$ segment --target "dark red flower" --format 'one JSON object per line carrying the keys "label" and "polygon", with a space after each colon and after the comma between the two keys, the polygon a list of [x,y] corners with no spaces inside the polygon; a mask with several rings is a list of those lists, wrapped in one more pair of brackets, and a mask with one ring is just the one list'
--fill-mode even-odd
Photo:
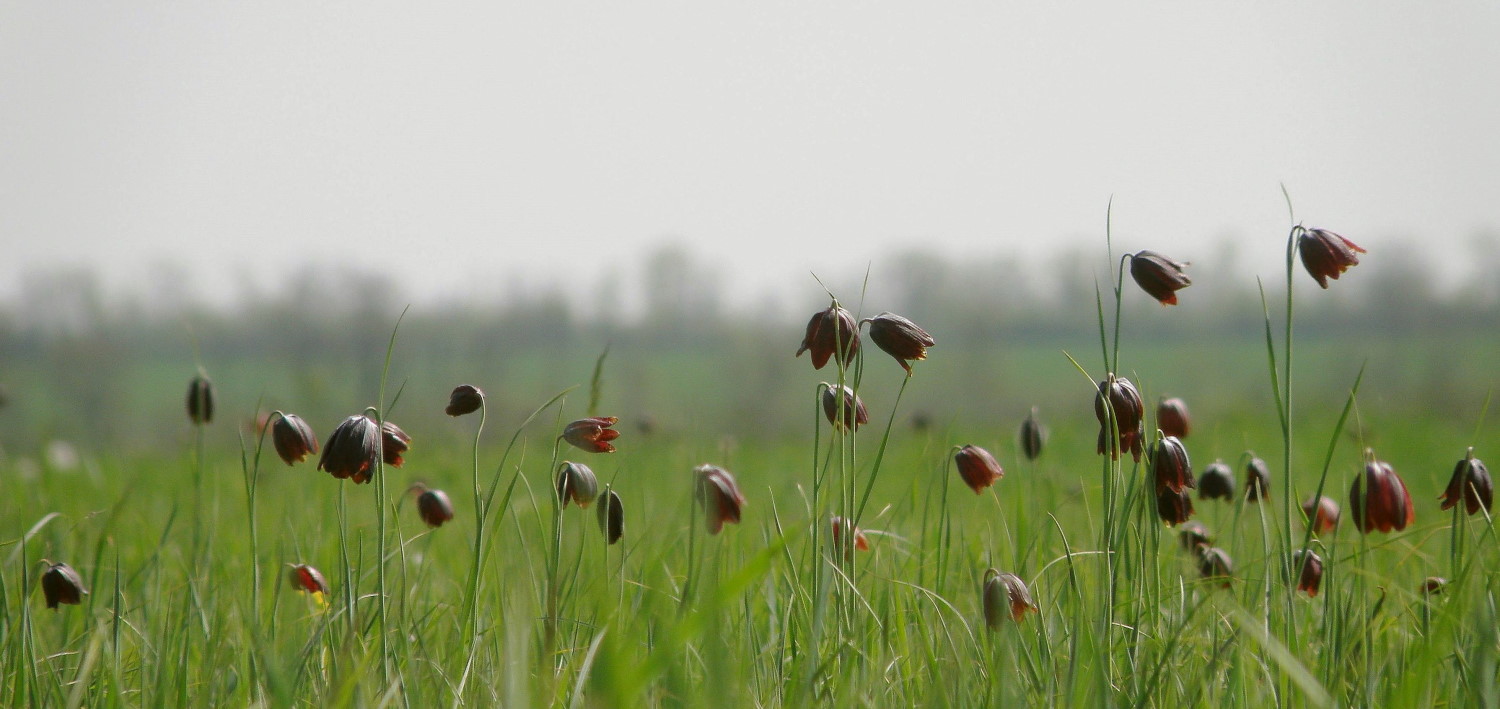
{"label": "dark red flower", "polygon": [[318,468],[340,479],[351,479],[356,484],[369,482],[374,472],[379,451],[379,429],[373,420],[363,415],[355,415],[347,418],[336,427],[324,445]]}
{"label": "dark red flower", "polygon": [[1232,470],[1221,461],[1215,461],[1202,472],[1198,480],[1199,499],[1222,499],[1228,501],[1234,501],[1236,486]]}
{"label": "dark red flower", "polygon": [[1441,509],[1446,510],[1452,508],[1462,499],[1465,503],[1467,514],[1474,515],[1481,507],[1487,511],[1492,510],[1493,490],[1492,479],[1484,463],[1473,456],[1473,449],[1469,448],[1466,457],[1458,462],[1445,491],[1441,497],[1442,501]]}
{"label": "dark red flower", "polygon": [[1047,429],[1040,421],[1038,417],[1038,411],[1037,407],[1033,407],[1022,424],[1019,433],[1020,449],[1028,460],[1036,460],[1042,452],[1048,433]]}
{"label": "dark red flower", "polygon": [[1206,579],[1223,579],[1222,586],[1228,589],[1233,572],[1233,563],[1228,554],[1218,547],[1208,547],[1200,550],[1198,564],[1200,575]]}
{"label": "dark red flower", "polygon": [[484,394],[479,388],[466,384],[455,387],[450,394],[450,400],[444,412],[448,415],[454,417],[468,414],[478,410],[484,405]]}
{"label": "dark red flower", "polygon": [[843,550],[846,554],[852,550],[869,551],[870,545],[863,531],[857,527],[852,528],[852,548],[845,548],[845,535],[852,523],[837,515],[831,517],[832,533],[832,541],[834,548]]}
{"label": "dark red flower", "polygon": [[1180,440],[1173,436],[1165,436],[1157,441],[1153,449],[1151,461],[1157,494],[1165,492],[1181,493],[1196,486],[1187,452]]}
{"label": "dark red flower", "polygon": [[1265,461],[1252,455],[1246,465],[1245,473],[1247,478],[1246,487],[1246,501],[1254,503],[1265,497],[1269,497],[1269,469]]}
{"label": "dark red flower", "polygon": [[596,517],[601,531],[605,536],[608,544],[612,545],[618,542],[623,534],[623,506],[620,496],[611,488],[607,488],[601,495],[601,500],[596,512]]}
{"label": "dark red flower", "polygon": [[1323,573],[1323,563],[1320,557],[1314,552],[1310,550],[1297,550],[1293,556],[1293,567],[1298,570],[1297,590],[1306,592],[1309,597],[1317,597]]}
{"label": "dark red flower", "polygon": [[598,493],[598,482],[594,472],[586,464],[564,461],[559,467],[556,483],[557,496],[564,508],[571,500],[584,509],[591,505]]}
{"label": "dark red flower", "polygon": [[1356,253],[1365,253],[1366,251],[1351,241],[1333,232],[1321,229],[1302,230],[1298,240],[1298,248],[1304,267],[1322,288],[1326,289],[1328,277],[1337,280],[1344,271],[1359,263]]}
{"label": "dark red flower", "polygon": [[610,428],[618,422],[618,417],[592,417],[569,422],[561,435],[567,442],[584,451],[596,453],[612,453],[616,448],[609,442],[619,437],[620,431]]}
{"label": "dark red flower", "polygon": [[329,588],[322,574],[314,567],[304,564],[290,565],[288,576],[289,582],[294,589],[300,592],[322,594],[326,596],[329,592]]}
{"label": "dark red flower", "polygon": [[396,467],[401,467],[403,463],[403,454],[410,448],[411,437],[396,425],[389,421],[381,423],[383,459],[386,464]]}
{"label": "dark red flower", "polygon": [[1210,547],[1212,543],[1212,539],[1207,527],[1200,522],[1194,521],[1185,521],[1179,528],[1179,541],[1184,551],[1196,554],[1200,553],[1202,549]]}
{"label": "dark red flower", "polygon": [[453,507],[446,493],[441,490],[428,488],[420,482],[412,486],[412,491],[417,493],[416,506],[420,517],[430,528],[436,528],[453,519],[454,515]]}
{"label": "dark red flower", "polygon": [[[1099,384],[1094,404],[1095,413],[1101,427],[1098,439],[1097,453],[1101,455],[1108,451],[1112,459],[1117,459],[1121,450],[1128,450],[1138,462],[1143,449],[1143,437],[1142,420],[1144,412],[1144,405],[1138,390],[1128,379],[1111,374]],[[1112,412],[1118,434],[1118,443],[1111,443],[1111,414]]]}
{"label": "dark red flower", "polygon": [[1428,577],[1421,583],[1421,590],[1424,595],[1434,595],[1442,593],[1449,582],[1443,577],[1432,576],[1434,577]]}
{"label": "dark red flower", "polygon": [[718,534],[726,522],[740,523],[742,509],[746,502],[738,487],[733,475],[723,468],[708,464],[702,464],[693,469],[696,475],[695,499],[703,505],[706,517],[706,526],[709,534]]}
{"label": "dark red flower", "polygon": [[198,374],[191,381],[186,400],[186,409],[191,422],[196,425],[208,424],[212,421],[214,410],[214,388],[211,381],[204,374]]}
{"label": "dark red flower", "polygon": [[1188,520],[1194,512],[1190,496],[1186,489],[1179,492],[1175,492],[1169,489],[1164,489],[1156,495],[1158,516],[1169,526],[1174,526]]}
{"label": "dark red flower", "polygon": [[288,465],[305,460],[308,455],[318,452],[318,443],[312,430],[306,422],[296,415],[276,412],[276,419],[271,430],[274,447],[279,457]]}
{"label": "dark red flower", "polygon": [[1159,401],[1157,409],[1157,427],[1165,435],[1174,436],[1180,439],[1187,437],[1190,430],[1190,417],[1184,401],[1179,398],[1173,397],[1171,398],[1163,398]]}
{"label": "dark red flower", "polygon": [[1133,278],[1144,291],[1164,305],[1173,305],[1177,303],[1175,292],[1190,285],[1192,280],[1181,270],[1186,264],[1174,261],[1157,252],[1144,250],[1130,256],[1130,271]]}
{"label": "dark red flower", "polygon": [[976,494],[980,494],[986,488],[993,484],[1004,476],[1004,471],[993,456],[985,449],[971,445],[965,445],[954,453],[954,460],[961,478]]}
{"label": "dark red flower", "polygon": [[[821,399],[823,409],[830,423],[842,430],[857,429],[859,425],[868,423],[868,413],[862,401],[849,387],[833,385],[824,383]],[[835,393],[835,388],[842,389],[842,397]]]}
{"label": "dark red flower", "polygon": [[50,563],[48,568],[42,575],[41,584],[47,607],[56,610],[60,604],[77,605],[81,603],[81,597],[89,593],[77,571],[67,564],[59,562],[54,564]]}
{"label": "dark red flower", "polygon": [[1340,517],[1340,509],[1336,501],[1329,497],[1323,496],[1315,499],[1310,498],[1302,503],[1302,510],[1307,521],[1315,533],[1324,533],[1332,531],[1336,528]]}
{"label": "dark red flower", "polygon": [[835,353],[839,353],[839,361],[846,366],[853,360],[859,350],[859,337],[857,324],[853,316],[835,302],[828,309],[816,313],[808,323],[804,340],[795,355],[800,356],[805,351],[810,351],[814,369],[821,369]]}
{"label": "dark red flower", "polygon": [[870,324],[869,338],[882,350],[897,360],[910,376],[912,370],[909,361],[926,359],[926,348],[935,346],[935,340],[925,331],[907,318],[887,312],[884,312],[873,318],[868,318],[862,321]]}
{"label": "dark red flower", "polygon": [[1407,487],[1389,463],[1376,460],[1372,456],[1365,466],[1363,474],[1356,477],[1350,492],[1351,513],[1357,528],[1366,533],[1377,530],[1383,532],[1404,530],[1414,519],[1415,510]]}
{"label": "dark red flower", "polygon": [[986,570],[982,588],[982,607],[987,626],[992,630],[1000,628],[1008,616],[1014,622],[1021,622],[1027,611],[1037,612],[1038,608],[1023,580],[1013,574],[1000,572],[992,568]]}

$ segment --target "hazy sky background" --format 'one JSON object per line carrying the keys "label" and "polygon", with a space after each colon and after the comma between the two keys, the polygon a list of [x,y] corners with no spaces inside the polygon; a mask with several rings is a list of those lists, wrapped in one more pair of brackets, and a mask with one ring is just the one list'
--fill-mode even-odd
{"label": "hazy sky background", "polygon": [[925,245],[950,258],[1011,254],[1040,260],[1078,238],[1102,245],[1105,205],[1113,194],[1117,249],[1151,248],[1200,262],[1228,235],[1258,240],[1241,250],[1255,269],[1274,274],[1288,220],[1278,184],[1290,188],[1302,221],[1335,229],[1372,249],[1411,236],[1458,245],[1500,221],[1500,2],[1208,2],[883,4],[866,2],[330,3],[299,1],[238,3],[0,2],[0,299],[13,296],[24,273],[67,266],[96,266],[115,290],[148,289],[166,262],[184,265],[194,288],[223,301],[249,284],[272,288],[307,263],[350,266],[392,276],[418,301],[496,297],[513,285],[587,284],[609,268],[632,270],[656,243],[679,240],[731,273],[734,292],[752,294],[810,281],[807,272],[853,272],[895,250]]}

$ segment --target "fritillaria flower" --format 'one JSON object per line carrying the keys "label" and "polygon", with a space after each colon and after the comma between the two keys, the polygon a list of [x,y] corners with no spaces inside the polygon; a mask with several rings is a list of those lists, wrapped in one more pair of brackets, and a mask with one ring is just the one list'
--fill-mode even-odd
{"label": "fritillaria flower", "polygon": [[870,549],[869,543],[863,531],[857,527],[852,528],[852,549],[845,547],[845,536],[852,524],[840,516],[835,515],[831,518],[832,532],[832,542],[834,547],[842,550],[846,553],[853,550],[866,551]]}
{"label": "fritillaria flower", "polygon": [[811,360],[815,369],[821,369],[837,353],[839,362],[846,366],[853,360],[859,349],[858,326],[852,314],[838,305],[836,301],[827,309],[814,314],[807,326],[804,340],[795,355],[799,357],[805,351],[811,351]]}
{"label": "fritillaria flower", "polygon": [[1165,436],[1157,441],[1153,449],[1151,461],[1157,494],[1168,492],[1182,494],[1185,490],[1194,488],[1195,482],[1187,452],[1180,440],[1173,436]]}
{"label": "fritillaria flower", "polygon": [[89,593],[77,571],[67,564],[60,562],[55,564],[42,560],[49,565],[41,579],[42,588],[48,609],[56,610],[59,604],[77,605],[81,603],[81,597]]}
{"label": "fritillaria flower", "polygon": [[605,536],[608,544],[613,545],[621,539],[623,534],[623,507],[620,496],[611,488],[607,488],[601,496],[600,503],[596,511],[596,515],[600,530]]}
{"label": "fritillaria flower", "polygon": [[308,455],[318,452],[318,442],[311,428],[303,419],[296,415],[276,412],[275,416],[276,420],[272,426],[271,432],[274,447],[279,457],[288,465],[305,460]]}
{"label": "fritillaria flower", "polygon": [[1229,466],[1220,461],[1216,461],[1203,470],[1198,480],[1199,499],[1221,499],[1231,501],[1235,498],[1236,485],[1233,473]]}
{"label": "fritillaria flower", "polygon": [[618,422],[618,417],[590,417],[571,422],[563,429],[562,438],[572,445],[584,451],[596,453],[612,453],[616,448],[609,442],[619,437],[620,431],[610,428]]}
{"label": "fritillaria flower", "polygon": [[1186,264],[1177,262],[1159,253],[1146,249],[1130,256],[1130,271],[1133,278],[1143,290],[1163,305],[1174,305],[1178,302],[1175,292],[1190,285],[1192,280],[1181,270]]}
{"label": "fritillaria flower", "polygon": [[383,459],[386,464],[396,467],[401,467],[403,463],[403,454],[409,449],[412,438],[396,425],[389,421],[381,423]]}
{"label": "fritillaria flower", "polygon": [[1340,517],[1340,509],[1336,501],[1326,495],[1315,498],[1310,498],[1302,503],[1302,510],[1307,521],[1315,533],[1325,533],[1335,530]]}
{"label": "fritillaria flower", "polygon": [[1019,433],[1020,448],[1028,460],[1036,460],[1042,452],[1048,433],[1047,429],[1040,421],[1038,417],[1038,411],[1037,407],[1033,407],[1022,424]]}
{"label": "fritillaria flower", "polygon": [[1188,520],[1194,512],[1190,496],[1186,489],[1176,492],[1169,489],[1165,489],[1157,494],[1157,509],[1159,517],[1169,526],[1174,526]]}
{"label": "fritillaria flower", "polygon": [[1323,573],[1323,563],[1320,557],[1314,552],[1310,550],[1297,550],[1293,556],[1293,565],[1298,571],[1297,591],[1306,591],[1309,597],[1317,597]]}
{"label": "fritillaria flower", "polygon": [[1020,622],[1027,611],[1037,612],[1038,608],[1023,580],[1013,574],[1000,572],[991,568],[986,570],[982,588],[982,607],[987,626],[992,630],[998,630],[1008,616],[1014,622]]}
{"label": "fritillaria flower", "polygon": [[351,479],[356,484],[369,482],[374,472],[379,452],[379,428],[373,420],[363,415],[355,415],[347,418],[336,427],[324,445],[318,468],[340,479]]}
{"label": "fritillaria flower", "polygon": [[1231,559],[1225,551],[1216,547],[1208,547],[1200,550],[1198,564],[1200,575],[1206,579],[1224,579],[1223,587],[1228,588],[1233,571],[1233,564]]}
{"label": "fritillaria flower", "polygon": [[1434,595],[1442,593],[1449,582],[1443,577],[1434,576],[1428,577],[1421,583],[1421,590],[1424,595]]}
{"label": "fritillaria flower", "polygon": [[883,312],[878,316],[860,321],[870,324],[869,338],[882,350],[897,360],[910,377],[912,371],[909,361],[926,359],[926,348],[935,346],[935,340],[925,331],[907,318],[887,312]]}
{"label": "fritillaria flower", "polygon": [[1362,475],[1357,475],[1350,491],[1351,513],[1357,528],[1364,533],[1375,531],[1387,532],[1404,530],[1414,519],[1415,510],[1409,492],[1404,483],[1390,464],[1373,458],[1373,452],[1367,450],[1368,461]]}
{"label": "fritillaria flower", "polygon": [[1181,439],[1187,437],[1190,430],[1190,418],[1185,402],[1179,398],[1174,397],[1170,398],[1163,398],[1159,401],[1157,409],[1157,427],[1164,435],[1173,436]]}
{"label": "fritillaria flower", "polygon": [[1245,471],[1246,477],[1246,501],[1254,503],[1261,499],[1269,497],[1269,469],[1265,461],[1252,454],[1246,465]]}
{"label": "fritillaria flower", "polygon": [[436,528],[453,518],[454,514],[453,508],[448,496],[441,490],[428,488],[423,483],[416,483],[411,486],[410,491],[416,494],[416,506],[420,517],[430,528]]}
{"label": "fritillaria flower", "polygon": [[564,461],[559,467],[556,483],[557,495],[564,509],[571,500],[584,509],[591,505],[598,493],[598,483],[595,474],[586,464]]}
{"label": "fritillaria flower", "polygon": [[330,589],[322,574],[314,567],[304,564],[289,565],[288,580],[293,589],[303,593],[328,595]]}
{"label": "fritillaria flower", "polygon": [[479,388],[466,384],[455,387],[450,394],[449,402],[445,409],[446,414],[453,417],[465,415],[480,409],[484,402],[484,394]]}
{"label": "fritillaria flower", "polygon": [[1302,230],[1298,240],[1298,248],[1304,267],[1322,288],[1326,289],[1328,277],[1337,280],[1344,271],[1359,263],[1356,253],[1365,253],[1366,251],[1351,241],[1333,232],[1321,229]]}
{"label": "fritillaria flower", "polygon": [[1493,486],[1491,477],[1484,463],[1473,456],[1473,450],[1471,446],[1465,458],[1459,461],[1443,495],[1441,509],[1446,510],[1455,506],[1461,500],[1465,503],[1467,514],[1472,515],[1478,512],[1481,507],[1487,511],[1492,508]]}
{"label": "fritillaria flower", "polygon": [[200,373],[191,380],[186,400],[186,409],[191,422],[196,425],[208,424],[212,421],[214,410],[214,388],[211,381],[204,375]]}
{"label": "fritillaria flower", "polygon": [[726,522],[740,523],[742,509],[746,502],[738,487],[733,475],[725,469],[709,464],[701,464],[694,469],[696,476],[695,499],[703,505],[706,517],[706,526],[709,534],[718,534]]}
{"label": "fritillaria flower", "polygon": [[[1109,374],[1105,380],[1099,383],[1094,405],[1095,412],[1101,428],[1098,440],[1097,452],[1101,455],[1108,451],[1112,459],[1117,459],[1121,450],[1129,450],[1135,460],[1139,461],[1143,446],[1142,420],[1144,412],[1144,404],[1136,387],[1126,378]],[[1118,442],[1111,441],[1111,413],[1115,422],[1114,427],[1118,433]]]}
{"label": "fritillaria flower", "polygon": [[954,460],[961,479],[977,494],[981,494],[983,490],[993,484],[1004,476],[1004,471],[993,456],[985,449],[972,445],[965,445],[954,453]]}
{"label": "fritillaria flower", "polygon": [[[823,383],[821,400],[823,409],[830,423],[841,430],[846,431],[868,422],[868,413],[861,399],[848,387]],[[842,396],[835,393],[835,389],[842,390]]]}
{"label": "fritillaria flower", "polygon": [[1180,543],[1184,551],[1199,555],[1201,550],[1212,546],[1212,539],[1206,526],[1196,521],[1187,521],[1180,526],[1178,534]]}

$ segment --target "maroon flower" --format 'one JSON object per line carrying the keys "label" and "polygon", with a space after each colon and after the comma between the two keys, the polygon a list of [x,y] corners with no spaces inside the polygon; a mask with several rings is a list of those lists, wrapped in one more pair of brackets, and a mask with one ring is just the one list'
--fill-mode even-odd
{"label": "maroon flower", "polygon": [[1179,492],[1175,492],[1169,489],[1165,489],[1157,494],[1157,509],[1159,517],[1169,526],[1174,526],[1188,520],[1194,512],[1194,510],[1189,493],[1185,489]]}
{"label": "maroon flower", "polygon": [[208,424],[212,421],[214,410],[214,388],[211,381],[204,375],[200,373],[191,380],[186,400],[186,409],[191,422],[196,425]]}
{"label": "maroon flower", "polygon": [[1424,595],[1434,595],[1442,593],[1449,582],[1443,577],[1432,576],[1434,577],[1428,577],[1421,583],[1421,590]]}
{"label": "maroon flower", "polygon": [[860,322],[870,324],[869,338],[883,351],[895,358],[910,376],[912,371],[909,361],[926,359],[926,348],[936,345],[934,339],[923,329],[904,317],[887,312],[884,312],[873,318],[868,318]]}
{"label": "maroon flower", "polygon": [[1366,251],[1351,241],[1333,232],[1321,229],[1302,230],[1298,240],[1298,247],[1303,265],[1322,288],[1326,289],[1328,277],[1337,280],[1344,271],[1359,263],[1356,253],[1365,253]]}
{"label": "maroon flower", "polygon": [[329,588],[322,574],[314,567],[304,564],[290,565],[288,576],[289,582],[294,589],[306,593],[328,595]]}
{"label": "maroon flower", "polygon": [[620,431],[610,428],[619,421],[617,417],[595,417],[577,420],[567,424],[562,434],[564,440],[582,450],[595,453],[612,453],[616,448],[609,442],[619,437]]}
{"label": "maroon flower", "polygon": [[[1128,379],[1109,374],[1105,380],[1099,383],[1094,405],[1095,412],[1101,428],[1098,440],[1097,452],[1101,455],[1108,451],[1112,459],[1117,459],[1121,450],[1129,450],[1135,460],[1139,461],[1142,450],[1144,404],[1137,389]],[[1111,443],[1111,412],[1115,422],[1114,427],[1118,433],[1118,443]]]}
{"label": "maroon flower", "polygon": [[1157,409],[1157,427],[1165,435],[1174,436],[1180,439],[1187,437],[1190,429],[1190,419],[1186,405],[1182,399],[1175,397],[1171,398],[1163,398],[1159,401]]}
{"label": "maroon flower", "polygon": [[556,483],[557,496],[564,508],[571,500],[584,509],[591,505],[598,493],[598,482],[594,472],[586,464],[564,461],[559,467]]}
{"label": "maroon flower", "polygon": [[852,315],[835,302],[828,309],[816,313],[808,323],[804,340],[795,355],[799,357],[805,351],[811,351],[811,359],[815,369],[821,369],[835,353],[839,353],[839,361],[846,366],[853,360],[859,350],[859,337],[857,323]]}
{"label": "maroon flower", "polygon": [[1222,499],[1228,501],[1233,501],[1235,494],[1235,482],[1232,470],[1221,461],[1215,461],[1202,472],[1198,480],[1199,499]]}
{"label": "maroon flower", "polygon": [[601,500],[596,512],[596,517],[601,531],[605,536],[608,544],[612,545],[618,542],[623,534],[623,506],[620,496],[611,488],[607,487],[601,495]]}
{"label": "maroon flower", "polygon": [[1233,573],[1233,563],[1228,554],[1218,547],[1209,547],[1200,550],[1198,561],[1200,575],[1206,579],[1223,579],[1222,586],[1227,589],[1230,585],[1230,579]]}
{"label": "maroon flower", "polygon": [[986,570],[982,588],[982,607],[987,626],[992,630],[1000,628],[1008,616],[1014,622],[1021,622],[1027,611],[1037,612],[1038,608],[1023,580],[1013,574],[1000,572],[992,568]]}
{"label": "maroon flower", "polygon": [[1188,521],[1181,524],[1179,528],[1179,541],[1184,551],[1199,555],[1202,549],[1212,546],[1212,539],[1206,526],[1196,521]]}
{"label": "maroon flower", "polygon": [[1048,433],[1047,429],[1040,421],[1038,417],[1038,411],[1037,407],[1033,407],[1022,424],[1019,432],[1020,448],[1028,460],[1036,460],[1042,452]]}
{"label": "maroon flower", "polygon": [[56,610],[59,604],[77,605],[81,603],[81,597],[89,593],[77,571],[67,564],[61,562],[53,564],[44,560],[44,563],[49,563],[49,567],[43,574],[41,580],[42,589],[48,608]]}
{"label": "maroon flower", "polygon": [[1383,532],[1404,530],[1414,519],[1415,510],[1409,492],[1404,483],[1390,464],[1373,459],[1373,452],[1367,451],[1369,458],[1362,475],[1356,476],[1350,492],[1351,511],[1357,528],[1365,534],[1376,530]]}
{"label": "maroon flower", "polygon": [[1004,471],[993,456],[985,449],[971,445],[965,445],[954,453],[954,460],[961,478],[976,494],[980,494],[986,488],[993,484],[1004,476]]}
{"label": "maroon flower", "polygon": [[1306,592],[1309,597],[1317,597],[1323,573],[1323,563],[1320,557],[1314,552],[1310,550],[1297,550],[1293,556],[1293,567],[1299,570],[1298,573],[1297,590]]}
{"label": "maroon flower", "polygon": [[436,528],[453,518],[454,514],[453,508],[447,494],[441,490],[427,488],[423,483],[417,483],[411,486],[411,491],[416,493],[416,506],[420,517],[430,528]]}
{"label": "maroon flower", "polygon": [[318,468],[340,479],[350,479],[357,484],[369,482],[374,472],[379,451],[378,442],[379,431],[374,421],[363,415],[355,415],[347,418],[337,426],[324,445]]}
{"label": "maroon flower", "polygon": [[276,420],[271,430],[274,447],[280,458],[288,465],[305,460],[308,455],[318,452],[318,443],[312,430],[306,422],[296,415],[276,412]]}
{"label": "maroon flower", "polygon": [[484,394],[480,389],[471,385],[460,385],[451,390],[449,403],[445,409],[445,413],[450,416],[455,417],[468,414],[478,410],[484,405]]}
{"label": "maroon flower", "polygon": [[830,423],[840,429],[846,431],[868,422],[868,413],[861,399],[848,386],[838,386],[842,391],[842,397],[835,393],[835,385],[824,383],[821,399],[823,410]]}
{"label": "maroon flower", "polygon": [[1130,256],[1130,271],[1133,278],[1144,291],[1164,305],[1173,305],[1177,303],[1175,292],[1191,284],[1191,279],[1181,270],[1186,264],[1174,261],[1154,251],[1144,250]]}
{"label": "maroon flower", "polygon": [[1445,491],[1441,497],[1442,501],[1441,509],[1446,510],[1452,508],[1462,499],[1465,503],[1467,514],[1473,515],[1482,507],[1487,511],[1492,510],[1493,486],[1491,477],[1484,463],[1473,456],[1472,446],[1464,458],[1459,461]]}
{"label": "maroon flower", "polygon": [[832,543],[835,548],[843,550],[846,554],[854,550],[863,551],[869,551],[870,545],[863,531],[857,527],[853,527],[851,536],[852,542],[852,548],[846,548],[844,540],[845,536],[852,524],[840,516],[835,515],[831,518],[832,532]]}
{"label": "maroon flower", "polygon": [[1265,497],[1269,497],[1269,469],[1265,461],[1252,454],[1246,466],[1245,473],[1247,478],[1246,487],[1246,501],[1254,503]]}
{"label": "maroon flower", "polygon": [[1189,459],[1184,445],[1175,436],[1166,436],[1158,440],[1153,449],[1151,461],[1157,494],[1165,492],[1180,493],[1195,487],[1195,483]]}
{"label": "maroon flower", "polygon": [[702,464],[693,469],[697,477],[695,492],[695,499],[703,505],[706,517],[706,526],[709,534],[718,534],[726,522],[739,523],[741,519],[741,511],[746,502],[738,487],[733,475],[723,468],[708,464]]}
{"label": "maroon flower", "polygon": [[396,425],[388,420],[381,424],[383,453],[383,459],[386,464],[396,467],[401,467],[404,461],[402,456],[410,448],[411,437]]}
{"label": "maroon flower", "polygon": [[1332,531],[1336,528],[1340,517],[1340,509],[1336,501],[1329,497],[1323,496],[1315,499],[1310,498],[1302,503],[1302,510],[1307,521],[1315,533],[1324,533]]}

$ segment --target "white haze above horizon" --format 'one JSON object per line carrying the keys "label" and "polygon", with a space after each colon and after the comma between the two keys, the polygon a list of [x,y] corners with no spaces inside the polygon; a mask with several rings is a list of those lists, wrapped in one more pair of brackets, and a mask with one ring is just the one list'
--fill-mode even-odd
{"label": "white haze above horizon", "polygon": [[1290,190],[1300,221],[1337,230],[1371,250],[1418,238],[1444,274],[1464,272],[1470,240],[1500,226],[1500,3],[1343,2],[972,3],[950,4],[633,2],[629,3],[9,3],[0,12],[0,303],[15,296],[26,275],[79,267],[95,270],[113,292],[173,286],[223,303],[326,267],[382,274],[420,303],[497,299],[523,288],[575,290],[614,270],[635,268],[662,243],[679,243],[728,279],[723,291],[752,304],[772,293],[815,289],[808,272],[852,277],[890,253],[921,249],[951,260],[1006,258],[1039,263],[1083,242],[1102,250],[1106,205],[1112,200],[1116,252],[1149,248],[1201,264],[1232,238],[1247,267],[1275,275],[1288,222],[1280,184]]}

